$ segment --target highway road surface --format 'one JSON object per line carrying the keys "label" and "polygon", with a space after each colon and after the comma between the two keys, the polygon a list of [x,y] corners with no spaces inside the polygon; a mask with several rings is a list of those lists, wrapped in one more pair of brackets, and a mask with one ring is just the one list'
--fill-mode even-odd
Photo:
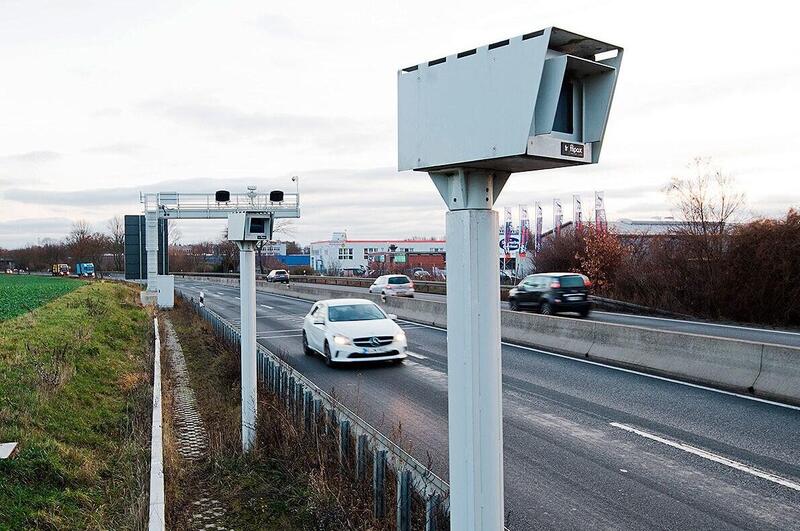
{"label": "highway road surface", "polygon": [[[716,323],[707,321],[675,319],[601,311],[593,311],[587,319],[601,322],[658,329],[663,330],[720,337],[741,340],[790,346],[800,347],[800,331],[780,330],[759,327]],[[323,285],[326,289],[330,289],[361,293],[368,293],[367,288],[331,285]],[[441,294],[417,293],[415,297],[422,300],[430,300],[440,302],[446,302],[446,296]],[[508,310],[508,302],[501,302],[502,308]],[[577,314],[573,314],[577,319]]]}
{"label": "highway road surface", "polygon": [[[505,495],[508,527],[512,529],[562,528],[669,529],[800,529],[800,409],[644,375],[533,349],[503,344]],[[290,364],[390,436],[401,425],[401,443],[423,462],[431,461],[438,475],[447,478],[447,408],[446,331],[403,321],[411,356],[402,366],[358,366],[339,369],[326,367],[319,357],[304,356],[301,347],[301,323],[311,304],[305,301],[258,292],[257,300],[258,341],[274,352],[285,354]],[[202,287],[208,307],[237,324],[239,313],[238,287],[176,278],[176,288],[195,298]]]}

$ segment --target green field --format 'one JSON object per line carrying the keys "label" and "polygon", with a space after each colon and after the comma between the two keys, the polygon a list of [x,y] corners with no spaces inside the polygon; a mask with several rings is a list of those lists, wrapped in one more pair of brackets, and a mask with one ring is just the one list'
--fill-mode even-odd
{"label": "green field", "polygon": [[150,415],[151,408],[152,320],[138,302],[138,292],[129,286],[108,282],[81,283],[64,279],[9,276],[0,282],[6,294],[13,281],[16,294],[24,285],[35,296],[39,287],[53,297],[67,290],[73,291],[20,316],[0,321],[0,442],[18,441],[18,454],[12,459],[0,460],[0,529],[146,529]]}
{"label": "green field", "polygon": [[44,276],[0,274],[0,321],[26,313],[48,302],[81,286],[84,282],[74,279]]}

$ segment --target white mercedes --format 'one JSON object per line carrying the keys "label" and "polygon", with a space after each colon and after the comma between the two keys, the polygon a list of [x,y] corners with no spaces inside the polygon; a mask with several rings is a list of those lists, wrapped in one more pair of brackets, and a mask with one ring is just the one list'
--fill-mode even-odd
{"label": "white mercedes", "polygon": [[302,340],[305,354],[312,355],[316,352],[322,355],[329,366],[340,363],[371,361],[390,361],[400,363],[407,357],[406,350],[407,346],[405,334],[395,321],[396,316],[384,312],[381,308],[371,301],[362,299],[332,299],[317,302],[305,317],[303,325]]}

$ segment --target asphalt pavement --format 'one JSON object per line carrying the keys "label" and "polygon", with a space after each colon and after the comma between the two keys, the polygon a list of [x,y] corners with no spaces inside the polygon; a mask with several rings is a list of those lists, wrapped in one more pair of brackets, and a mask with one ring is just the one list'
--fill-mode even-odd
{"label": "asphalt pavement", "polygon": [[[787,529],[800,527],[800,409],[670,381],[534,349],[503,344],[505,495],[509,529],[559,528],[690,529]],[[281,353],[298,370],[406,448],[422,462],[430,462],[438,474],[447,479],[447,402],[446,331],[403,321],[411,356],[402,366],[366,365],[329,369],[318,356],[304,356],[301,346],[302,319],[312,304],[298,299],[259,292],[257,296],[258,341],[274,352]],[[176,278],[176,288],[195,298],[202,287],[207,306],[237,325],[239,316],[238,287]]]}
{"label": "asphalt pavement", "polygon": [[[697,320],[674,319],[601,311],[593,311],[586,319],[600,322],[657,329],[661,330],[695,334],[788,346],[800,347],[800,332],[789,330],[781,330],[762,327],[719,323]],[[439,302],[446,302],[446,295],[425,293],[416,293],[415,297],[422,300],[429,300]],[[368,293],[367,288],[331,285],[323,285],[327,289],[339,290],[349,292]],[[502,309],[509,310],[507,302],[501,302]],[[562,314],[566,316],[572,315],[578,319],[578,314]]]}

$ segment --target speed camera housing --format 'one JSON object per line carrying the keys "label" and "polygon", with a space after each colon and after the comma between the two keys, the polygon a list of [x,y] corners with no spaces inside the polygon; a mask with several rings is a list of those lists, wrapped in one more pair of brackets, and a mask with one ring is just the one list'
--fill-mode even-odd
{"label": "speed camera housing", "polygon": [[405,68],[398,72],[398,170],[436,171],[459,167],[483,168],[511,172],[518,172],[598,162],[603,139],[623,52],[621,47],[552,27]]}
{"label": "speed camera housing", "polygon": [[270,213],[260,212],[234,212],[229,215],[228,220],[228,240],[243,242],[250,241],[271,240],[272,236],[273,222],[273,218]]}

